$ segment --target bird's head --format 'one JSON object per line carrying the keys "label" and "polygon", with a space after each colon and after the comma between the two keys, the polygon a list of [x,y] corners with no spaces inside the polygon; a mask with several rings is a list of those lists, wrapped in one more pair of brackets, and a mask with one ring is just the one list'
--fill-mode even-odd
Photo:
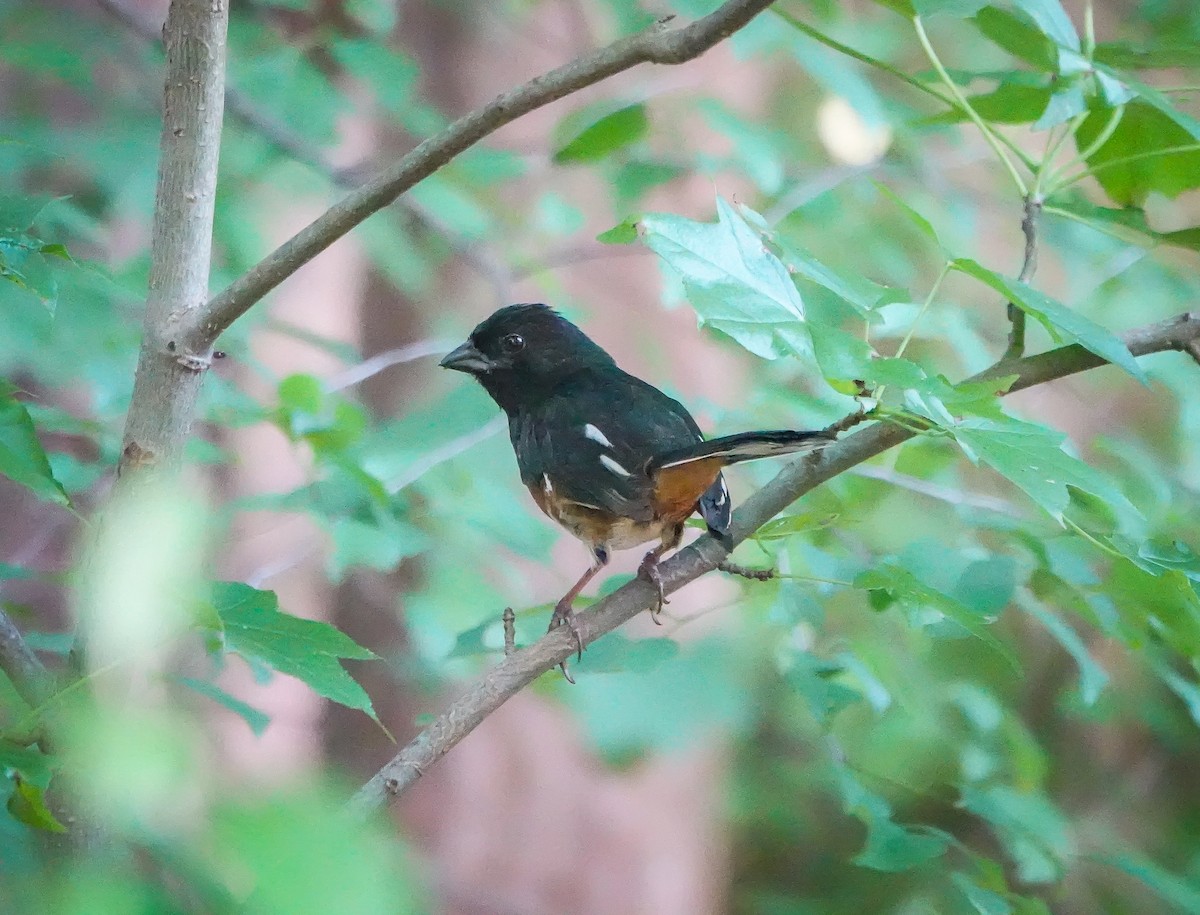
{"label": "bird's head", "polygon": [[522,403],[549,394],[569,376],[587,368],[610,367],[614,364],[612,358],[572,323],[550,308],[541,304],[517,304],[501,308],[477,326],[464,343],[441,360],[440,366],[473,375],[503,409],[510,413]]}

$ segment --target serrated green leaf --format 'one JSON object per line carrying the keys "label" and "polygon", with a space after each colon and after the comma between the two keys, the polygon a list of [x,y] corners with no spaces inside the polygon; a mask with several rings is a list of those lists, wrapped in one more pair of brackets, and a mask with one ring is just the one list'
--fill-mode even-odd
{"label": "serrated green leaf", "polygon": [[1077,343],[1109,362],[1122,368],[1144,384],[1147,380],[1145,374],[1125,344],[1106,329],[1027,284],[1002,276],[970,259],[958,258],[951,263],[953,267],[981,281],[1003,295],[1032,317],[1039,321],[1055,339],[1064,338],[1071,342]]}
{"label": "serrated green leaf", "polygon": [[906,569],[892,563],[882,563],[859,575],[853,582],[856,588],[873,592],[886,592],[890,597],[915,607],[934,609],[998,653],[1019,676],[1022,667],[1012,650],[989,630],[987,620],[953,597],[927,585]]}
{"label": "serrated green leaf", "polygon": [[[1152,192],[1173,198],[1200,185],[1200,124],[1177,110],[1165,98],[1143,86],[1135,85],[1140,98],[1127,104],[1120,122],[1105,142],[1089,156],[1087,163],[1094,176],[1111,199],[1122,206],[1141,206]],[[1108,123],[1112,112],[1098,109],[1085,119],[1075,134],[1075,142],[1080,151],[1087,151]],[[1164,152],[1181,148],[1188,151]]]}
{"label": "serrated green leaf", "polygon": [[784,264],[767,248],[762,237],[729,203],[717,198],[718,223],[700,223],[672,214],[649,214],[640,223],[643,241],[683,280],[684,289],[701,322],[729,336],[751,352],[767,359],[810,351],[801,298]]}
{"label": "serrated green leaf", "polygon": [[295,617],[279,611],[275,592],[259,590],[238,582],[218,582],[214,584],[212,602],[221,622],[226,648],[278,671],[301,680],[320,695],[348,707],[361,710],[377,721],[369,696],[341,665],[339,659],[375,660],[376,655],[327,623]]}
{"label": "serrated green leaf", "polygon": [[1062,522],[1071,503],[1069,486],[1090,493],[1106,503],[1123,518],[1136,519],[1138,512],[1119,489],[1099,472],[1063,449],[1065,435],[1042,426],[1007,418],[1002,420],[974,417],[955,424],[950,430],[973,462],[983,462],[1023,490],[1052,517]]}
{"label": "serrated green leaf", "polygon": [[552,157],[558,164],[597,161],[643,138],[650,130],[645,104],[634,104],[604,115],[592,121],[556,150]]}
{"label": "serrated green leaf", "polygon": [[63,487],[55,478],[45,453],[38,439],[33,422],[25,406],[13,396],[13,388],[5,382],[0,381],[0,474],[27,488],[40,498],[62,505],[69,505],[69,499]]}

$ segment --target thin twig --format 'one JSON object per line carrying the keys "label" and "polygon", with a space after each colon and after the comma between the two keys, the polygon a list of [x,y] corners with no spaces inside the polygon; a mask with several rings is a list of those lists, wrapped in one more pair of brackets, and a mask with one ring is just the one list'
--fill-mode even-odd
{"label": "thin twig", "polygon": [[[515,651],[473,683],[357,792],[347,806],[354,815],[364,816],[395,799],[504,702],[542,674],[554,668],[576,651],[576,635],[563,626],[532,645]],[[916,433],[891,423],[877,423],[786,466],[772,481],[752,495],[735,513],[729,536],[733,544],[740,543],[791,503],[824,482],[913,437]],[[1019,376],[1008,392],[1018,391],[1106,364],[1105,359],[1075,344],[985,370],[966,381],[977,382],[1014,374]],[[657,597],[653,585],[636,578],[578,615],[577,637],[586,645],[649,608]],[[1183,315],[1127,333],[1122,339],[1136,357],[1169,350],[1184,351],[1200,340],[1200,314]],[[670,593],[717,567],[729,553],[710,536],[703,536],[659,565],[665,592]]]}
{"label": "thin twig", "polygon": [[744,566],[727,560],[723,560],[717,564],[716,570],[732,575],[758,581],[766,581],[776,578],[778,574],[774,568],[758,569]]}
{"label": "thin twig", "polygon": [[[350,166],[338,166],[331,161],[326,151],[259,106],[249,97],[234,87],[226,86],[225,103],[227,112],[274,146],[279,151],[319,173],[336,186],[346,189],[352,188],[378,170],[366,162]],[[448,226],[437,212],[414,201],[402,201],[397,204],[415,221],[440,236],[464,262],[491,284],[498,301],[506,302],[514,277],[505,264],[480,243],[465,237]],[[157,45],[161,37],[154,23],[124,0],[94,0],[97,4],[145,41]]]}
{"label": "thin twig", "polygon": [[54,678],[37,657],[7,613],[0,609],[0,666],[20,695],[32,707],[38,707],[54,693]]}
{"label": "thin twig", "polygon": [[[1042,210],[1044,202],[1042,198],[1031,194],[1024,199],[1024,211],[1021,226],[1025,241],[1022,265],[1018,278],[1021,283],[1028,283],[1032,278],[1037,266],[1037,222]],[[1002,360],[1017,359],[1024,355],[1026,331],[1026,314],[1016,303],[1010,301],[1006,307],[1010,324],[1009,343]]]}
{"label": "thin twig", "polygon": [[516,650],[515,641],[515,614],[511,606],[504,609],[502,617],[504,640],[504,657],[510,657]]}
{"label": "thin twig", "polygon": [[271,290],[347,232],[489,134],[529,112],[642,63],[677,64],[693,59],[739,29],[770,5],[771,0],[729,0],[712,13],[682,28],[672,29],[664,22],[575,60],[503,94],[417,146],[396,164],[346,197],[272,253],[204,306],[190,330],[189,345],[198,351],[206,351],[224,330]]}
{"label": "thin twig", "polygon": [[391,367],[431,356],[445,354],[453,348],[454,344],[435,340],[423,340],[415,343],[381,352],[345,369],[332,377],[325,382],[325,389],[330,392],[337,392],[358,384]]}

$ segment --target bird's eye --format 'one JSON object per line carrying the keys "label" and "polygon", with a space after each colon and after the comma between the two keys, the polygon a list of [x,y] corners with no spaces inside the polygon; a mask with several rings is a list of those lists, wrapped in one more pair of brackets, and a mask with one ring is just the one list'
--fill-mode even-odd
{"label": "bird's eye", "polygon": [[502,349],[507,353],[514,354],[522,350],[525,346],[525,339],[519,334],[515,333],[511,333],[504,336],[501,340]]}

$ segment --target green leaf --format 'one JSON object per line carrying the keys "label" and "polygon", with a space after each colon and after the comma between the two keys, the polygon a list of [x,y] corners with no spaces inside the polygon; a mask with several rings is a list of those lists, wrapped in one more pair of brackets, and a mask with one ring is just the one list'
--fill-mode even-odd
{"label": "green leaf", "polygon": [[0,380],[0,474],[26,487],[40,498],[62,505],[69,505],[69,499],[63,487],[55,478],[45,453],[37,437],[35,427],[26,407],[12,396],[16,389]]}
{"label": "green leaf", "polygon": [[701,223],[671,214],[649,214],[641,222],[643,242],[682,278],[684,289],[701,322],[731,337],[749,351],[766,359],[810,351],[801,298],[784,264],[769,250],[762,237],[731,204],[717,198],[718,223]]}
{"label": "green leaf", "polygon": [[[1177,110],[1163,97],[1135,83],[1133,87],[1141,97],[1127,105],[1120,123],[1104,143],[1086,159],[1090,170],[1111,199],[1122,206],[1140,206],[1152,192],[1173,198],[1200,185],[1200,125]],[[1081,153],[1089,148],[1108,124],[1111,114],[1109,110],[1096,110],[1083,121],[1075,135],[1075,142]],[[1196,147],[1182,152],[1163,152],[1181,147]]]}
{"label": "green leaf", "polygon": [[198,694],[216,702],[243,719],[256,736],[261,736],[272,719],[269,715],[233,696],[213,683],[186,677],[177,677],[177,681]]}
{"label": "green leaf", "polygon": [[[1031,84],[1024,74],[1017,74],[1017,78],[1003,80],[991,93],[971,95],[967,98],[972,107],[985,122],[1003,124],[1032,124],[1044,115],[1051,100],[1051,93],[1048,87],[1039,83]],[[968,115],[960,109],[953,109],[928,119],[926,123],[960,123],[969,120]]]}
{"label": "green leaf", "polygon": [[950,845],[950,838],[941,832],[927,828],[919,829],[898,824],[893,821],[891,808],[885,799],[865,788],[846,768],[838,771],[839,786],[846,812],[863,822],[867,829],[867,839],[864,847],[854,859],[855,864],[880,871],[895,872],[909,870],[942,856]]}
{"label": "green leaf", "polygon": [[1152,862],[1134,854],[1126,853],[1109,855],[1099,855],[1096,860],[1125,872],[1139,881],[1165,901],[1175,907],[1181,912],[1193,913],[1200,912],[1200,885],[1165,870]]}
{"label": "green leaf", "polygon": [[1094,660],[1084,642],[1072,628],[1055,614],[1033,603],[1025,605],[1026,611],[1040,622],[1070,655],[1078,667],[1080,678],[1080,698],[1085,706],[1093,706],[1109,680],[1107,672]]}
{"label": "green leaf", "polygon": [[638,218],[630,217],[608,230],[596,236],[596,240],[604,244],[629,244],[635,242],[638,237]]}
{"label": "green leaf", "polygon": [[986,6],[973,19],[980,32],[1010,54],[1042,71],[1053,72],[1057,66],[1057,55],[1054,43],[1041,28],[1034,25],[1027,18],[993,6]]}
{"label": "green leaf", "polygon": [[1147,381],[1145,374],[1125,344],[1106,329],[1030,286],[1017,280],[1009,279],[988,269],[971,259],[960,258],[953,261],[952,267],[981,281],[1006,297],[1027,314],[1039,321],[1056,340],[1063,338],[1079,344],[1109,362],[1122,368],[1143,383]]}
{"label": "green leaf", "polygon": [[842,710],[862,701],[863,697],[858,691],[834,679],[846,670],[841,663],[820,658],[806,651],[796,655],[786,675],[786,683],[803,697],[814,719],[823,726],[827,727],[835,716]]}
{"label": "green leaf", "polygon": [[879,182],[873,182],[875,188],[899,208],[904,216],[936,245],[941,249],[942,247],[939,237],[932,223],[913,208],[889,187]]}
{"label": "green leaf", "polygon": [[954,587],[953,596],[981,616],[994,616],[1000,613],[1011,601],[1015,591],[1016,565],[1010,556],[996,556],[990,559],[973,561],[963,571]]}
{"label": "green leaf", "polygon": [[24,824],[46,832],[67,832],[67,827],[62,825],[46,805],[46,792],[41,787],[15,774],[12,778],[12,794],[8,796],[7,808],[12,817]]}
{"label": "green leaf", "polygon": [[754,540],[767,541],[785,539],[798,533],[823,529],[834,523],[839,515],[820,512],[806,512],[797,514],[788,515],[773,519],[762,526],[753,536]]}
{"label": "green leaf", "polygon": [[1034,130],[1045,130],[1066,122],[1088,109],[1086,100],[1080,79],[1068,81],[1051,95],[1044,110],[1033,125]]}
{"label": "green leaf", "polygon": [[220,620],[226,648],[304,682],[318,694],[348,707],[361,710],[377,721],[369,696],[341,665],[339,659],[369,660],[377,657],[328,623],[304,619],[280,612],[275,592],[259,590],[238,582],[216,582],[213,591],[213,606]]}
{"label": "green leaf", "polygon": [[1028,15],[1037,25],[1039,29],[1057,45],[1078,52],[1081,48],[1080,38],[1071,20],[1058,0],[1012,0],[1014,6]]}
{"label": "green leaf", "polygon": [[913,9],[924,19],[938,15],[945,15],[957,18],[968,18],[974,16],[980,9],[988,4],[989,0],[912,0]]}
{"label": "green leaf", "polygon": [[1074,844],[1067,820],[1043,795],[1031,793],[1023,793],[1006,786],[996,786],[984,789],[968,787],[962,790],[961,806],[988,821],[1015,863],[1021,880],[1027,883],[1052,883],[1061,877],[1065,863],[1074,853]]}
{"label": "green leaf", "polygon": [[1132,521],[1138,517],[1137,511],[1120,490],[1102,474],[1063,449],[1065,435],[1042,426],[1008,418],[1002,419],[971,417],[956,424],[950,429],[972,462],[987,464],[1024,491],[1051,516],[1062,523],[1071,501],[1069,486],[1090,493],[1113,508],[1121,517]]}
{"label": "green leaf", "polygon": [[22,233],[31,226],[41,212],[55,198],[47,197],[32,197],[16,195],[0,194],[0,236]]}
{"label": "green leaf", "polygon": [[429,537],[418,528],[401,520],[381,514],[369,522],[352,518],[336,518],[329,525],[334,547],[330,560],[330,577],[339,582],[350,568],[359,566],[385,571],[395,568],[402,560],[423,553],[431,544]]}
{"label": "green leaf", "polygon": [[1010,915],[1013,911],[1012,907],[1002,895],[979,886],[966,875],[960,872],[952,872],[951,877],[953,882],[979,915]]}
{"label": "green leaf", "polygon": [[997,652],[1019,677],[1021,671],[1020,664],[1012,650],[989,630],[987,619],[954,598],[925,584],[907,570],[893,563],[882,563],[859,575],[854,581],[855,588],[876,592],[884,592],[892,598],[919,609],[933,609]]}
{"label": "green leaf", "polygon": [[17,820],[31,827],[48,832],[65,833],[67,829],[56,818],[45,803],[44,792],[42,788],[17,774],[12,778],[13,790],[7,802],[7,810]]}
{"label": "green leaf", "polygon": [[584,117],[591,121],[568,141],[560,145],[551,158],[559,164],[597,161],[643,138],[649,132],[649,123],[645,105],[641,103],[625,107],[592,120],[586,109],[569,117],[564,127],[569,129],[570,122]]}
{"label": "green leaf", "polygon": [[1182,68],[1193,69],[1200,68],[1200,43],[1174,38],[1160,34],[1155,36],[1155,42],[1151,45],[1139,46],[1124,42],[1107,42],[1096,44],[1094,59],[1099,63],[1118,69],[1169,69]]}

